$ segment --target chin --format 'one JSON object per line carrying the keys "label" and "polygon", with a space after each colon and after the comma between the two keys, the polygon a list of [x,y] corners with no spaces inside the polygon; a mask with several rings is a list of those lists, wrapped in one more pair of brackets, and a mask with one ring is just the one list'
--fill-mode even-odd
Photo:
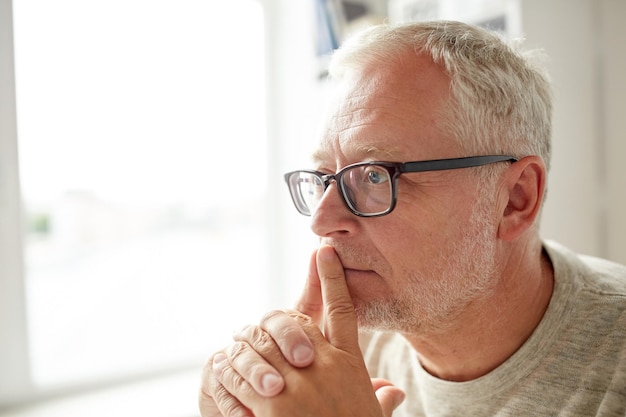
{"label": "chin", "polygon": [[368,301],[353,298],[353,302],[357,318],[358,326],[360,330],[378,330],[387,332],[414,333],[423,330],[424,323],[416,319],[421,315],[413,313],[411,307],[395,299],[379,299]]}
{"label": "chin", "polygon": [[385,300],[377,300],[365,301],[353,298],[353,302],[357,318],[357,322],[360,329],[375,330],[396,330],[399,319],[400,319],[398,310],[392,307],[393,303]]}

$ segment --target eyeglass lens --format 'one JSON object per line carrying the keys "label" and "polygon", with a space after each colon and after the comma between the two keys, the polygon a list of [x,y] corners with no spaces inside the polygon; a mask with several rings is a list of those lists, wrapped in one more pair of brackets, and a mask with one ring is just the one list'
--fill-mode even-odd
{"label": "eyeglass lens", "polygon": [[296,182],[291,186],[296,185],[296,189],[298,193],[299,210],[304,214],[311,215],[317,206],[323,195],[325,188],[322,178],[314,174],[305,172],[300,172],[295,180]]}
{"label": "eyeglass lens", "polygon": [[[345,201],[352,210],[362,214],[377,214],[385,212],[391,207],[393,193],[392,180],[387,169],[376,165],[359,165],[342,172],[337,180],[340,191]],[[314,173],[297,172],[290,179],[290,186],[299,211],[304,214],[309,215],[315,210],[324,194],[325,186],[323,179]]]}
{"label": "eyeglass lens", "polygon": [[374,165],[364,165],[362,166],[357,166],[345,172],[341,179],[341,184],[343,188],[343,193],[349,205],[355,210],[364,214],[371,214],[382,213],[389,209],[392,199],[392,181],[386,168]]}

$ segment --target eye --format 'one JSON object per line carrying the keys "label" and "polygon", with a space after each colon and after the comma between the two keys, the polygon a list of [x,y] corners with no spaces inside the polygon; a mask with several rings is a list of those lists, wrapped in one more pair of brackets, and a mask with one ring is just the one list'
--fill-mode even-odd
{"label": "eye", "polygon": [[389,181],[389,175],[387,171],[383,169],[376,167],[372,167],[367,170],[366,175],[366,179],[368,183],[376,185],[385,183]]}

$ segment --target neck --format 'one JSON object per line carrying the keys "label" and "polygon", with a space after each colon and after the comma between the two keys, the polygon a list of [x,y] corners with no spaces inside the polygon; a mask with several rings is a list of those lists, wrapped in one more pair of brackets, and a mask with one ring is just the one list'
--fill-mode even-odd
{"label": "neck", "polygon": [[541,320],[549,304],[553,288],[553,268],[539,242],[535,247],[522,253],[510,254],[500,280],[492,294],[469,305],[461,318],[444,332],[415,335],[409,334],[404,335],[419,354],[421,364],[430,374],[442,379],[460,382],[475,379],[484,375],[495,369],[513,355],[530,336]]}

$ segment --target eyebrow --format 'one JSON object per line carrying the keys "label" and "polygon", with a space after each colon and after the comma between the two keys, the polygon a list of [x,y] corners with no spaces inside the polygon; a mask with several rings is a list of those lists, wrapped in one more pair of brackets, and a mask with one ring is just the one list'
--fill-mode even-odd
{"label": "eyebrow", "polygon": [[384,158],[398,158],[400,151],[398,148],[381,148],[374,145],[369,145],[361,145],[356,147],[357,153],[361,154],[368,155],[380,156]]}
{"label": "eyebrow", "polygon": [[[358,156],[358,158],[354,158],[361,160],[368,159],[380,161],[396,161],[400,160],[401,152],[399,148],[383,148],[370,144],[364,144],[362,145],[358,145],[350,149],[346,153],[350,156]],[[318,148],[312,155],[313,162],[317,163],[321,163],[330,159],[334,159],[329,152]]]}

